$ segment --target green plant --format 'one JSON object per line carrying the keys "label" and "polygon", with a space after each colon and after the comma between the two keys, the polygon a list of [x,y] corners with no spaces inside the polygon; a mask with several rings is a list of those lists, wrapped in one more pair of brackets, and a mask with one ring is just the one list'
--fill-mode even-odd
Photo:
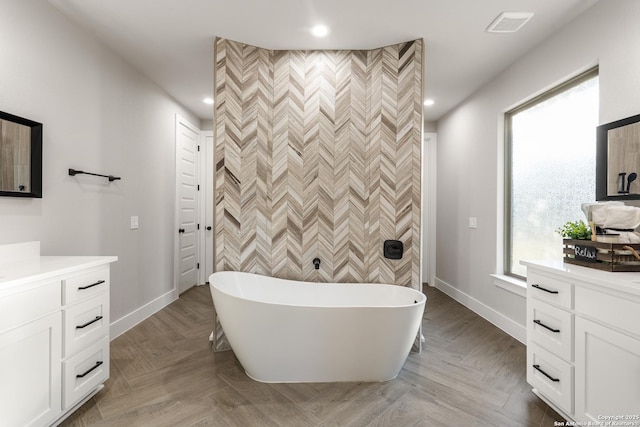
{"label": "green plant", "polygon": [[590,227],[581,220],[577,221],[569,221],[555,231],[558,233],[564,238],[572,239],[589,240],[591,239],[591,231]]}

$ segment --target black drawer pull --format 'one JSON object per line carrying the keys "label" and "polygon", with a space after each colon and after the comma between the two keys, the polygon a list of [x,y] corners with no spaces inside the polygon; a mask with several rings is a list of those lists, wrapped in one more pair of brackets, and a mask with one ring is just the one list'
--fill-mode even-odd
{"label": "black drawer pull", "polygon": [[104,318],[102,317],[104,316],[96,316],[95,319],[92,320],[82,325],[76,326],[76,329],[82,329]]}
{"label": "black drawer pull", "polygon": [[86,286],[80,287],[78,287],[78,290],[85,290],[95,286],[97,286],[101,284],[105,283],[105,280],[100,280],[92,284]]}
{"label": "black drawer pull", "polygon": [[535,369],[541,373],[549,379],[554,382],[559,382],[561,381],[557,378],[554,378],[542,370],[539,365],[534,364],[533,367]]}
{"label": "black drawer pull", "polygon": [[559,293],[558,291],[550,290],[540,286],[541,285],[535,284],[530,285],[534,288],[553,294],[557,294]]}
{"label": "black drawer pull", "polygon": [[84,377],[103,364],[103,361],[98,361],[94,366],[82,374],[80,374],[76,375],[76,378],[82,378]]}
{"label": "black drawer pull", "polygon": [[557,333],[561,332],[560,331],[559,329],[555,329],[546,325],[539,320],[533,320],[534,323],[539,325],[547,329],[552,332]]}

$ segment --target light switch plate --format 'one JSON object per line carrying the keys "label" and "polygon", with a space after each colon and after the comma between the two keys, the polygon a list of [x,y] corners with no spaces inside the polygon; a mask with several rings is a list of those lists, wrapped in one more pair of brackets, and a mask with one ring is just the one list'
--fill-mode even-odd
{"label": "light switch plate", "polygon": [[138,216],[131,216],[130,221],[130,229],[138,229],[139,227],[139,220]]}

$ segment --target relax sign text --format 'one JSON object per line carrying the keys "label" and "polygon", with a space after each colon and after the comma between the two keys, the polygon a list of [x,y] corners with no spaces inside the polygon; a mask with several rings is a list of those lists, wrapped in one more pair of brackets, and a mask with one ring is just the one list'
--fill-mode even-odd
{"label": "relax sign text", "polygon": [[583,246],[575,245],[575,259],[587,262],[597,262],[597,248],[589,246]]}

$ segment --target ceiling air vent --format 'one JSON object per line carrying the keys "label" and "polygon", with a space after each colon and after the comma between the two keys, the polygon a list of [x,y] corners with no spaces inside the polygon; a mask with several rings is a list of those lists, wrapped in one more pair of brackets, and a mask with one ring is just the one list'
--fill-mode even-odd
{"label": "ceiling air vent", "polygon": [[492,33],[511,33],[517,31],[533,17],[534,13],[516,12],[503,12],[488,26],[486,31]]}

